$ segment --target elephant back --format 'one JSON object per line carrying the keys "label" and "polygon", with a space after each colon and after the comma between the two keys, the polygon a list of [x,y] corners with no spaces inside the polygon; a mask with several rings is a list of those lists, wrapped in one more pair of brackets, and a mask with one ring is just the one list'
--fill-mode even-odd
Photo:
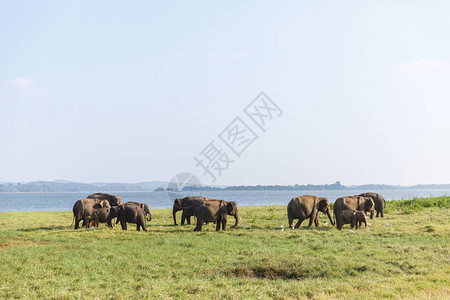
{"label": "elephant back", "polygon": [[106,193],[95,193],[90,195],[86,198],[89,198],[103,200],[107,200],[110,204],[112,206],[116,206],[122,204],[121,196],[119,195],[114,195]]}

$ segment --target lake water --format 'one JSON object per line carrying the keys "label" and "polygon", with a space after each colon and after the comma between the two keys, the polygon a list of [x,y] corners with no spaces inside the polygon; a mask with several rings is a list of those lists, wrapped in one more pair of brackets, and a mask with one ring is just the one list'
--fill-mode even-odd
{"label": "lake water", "polygon": [[[363,193],[369,191],[352,189],[353,190],[333,190],[325,191],[321,190],[281,191],[209,191],[197,192],[198,195],[215,199],[233,200],[237,202],[238,206],[282,205],[286,205],[291,198],[302,195],[314,195],[327,197],[332,204],[338,197]],[[80,193],[0,193],[0,212],[39,211],[68,211],[72,210],[73,204],[79,199],[85,198],[90,193]],[[165,192],[116,192],[115,194],[122,195],[122,202],[131,201],[136,201],[146,203],[152,208],[171,208],[173,204],[173,199],[177,196],[189,196],[189,192],[184,195],[169,195]],[[393,190],[378,190],[370,192],[377,192],[383,195],[386,200],[392,200],[409,199],[415,196],[424,197],[450,195],[450,190],[446,189],[395,189]]]}

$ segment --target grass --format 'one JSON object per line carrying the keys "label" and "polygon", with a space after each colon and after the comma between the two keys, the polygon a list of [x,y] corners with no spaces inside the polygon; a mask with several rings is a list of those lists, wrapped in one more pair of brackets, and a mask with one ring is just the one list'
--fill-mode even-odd
{"label": "grass", "polygon": [[109,230],[102,223],[99,229],[71,229],[72,212],[0,213],[0,298],[112,298],[116,299],[139,298],[208,298],[217,297],[231,299],[257,298],[264,299],[321,299],[426,298],[441,299],[450,297],[450,257],[449,253],[450,235],[449,207],[450,197],[440,197],[387,202],[385,218],[370,219],[370,227],[351,233],[347,224],[341,231],[327,224],[325,215],[320,215],[321,226],[308,229],[304,221],[300,230],[290,230],[287,226],[286,206],[240,207],[241,224],[238,229],[230,229],[225,232],[215,232],[214,224],[204,225],[204,232],[193,232],[194,225],[172,226],[170,209],[153,210],[148,232],[136,232],[134,226],[123,232],[119,226]]}

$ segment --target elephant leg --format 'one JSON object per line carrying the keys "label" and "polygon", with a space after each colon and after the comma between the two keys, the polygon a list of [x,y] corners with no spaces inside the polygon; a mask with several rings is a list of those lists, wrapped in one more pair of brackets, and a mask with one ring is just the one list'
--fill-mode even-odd
{"label": "elephant leg", "polygon": [[191,216],[187,216],[186,220],[188,225],[192,224],[191,223]]}
{"label": "elephant leg", "polygon": [[227,219],[226,217],[222,219],[222,230],[225,231],[226,231]]}
{"label": "elephant leg", "polygon": [[181,225],[184,225],[186,218],[186,214],[185,216],[184,210],[181,217]]}
{"label": "elephant leg", "polygon": [[194,230],[195,231],[201,231],[201,230],[203,223],[203,219],[201,218],[197,217],[197,225]]}
{"label": "elephant leg", "polygon": [[317,214],[317,212],[313,212],[310,217],[309,223],[308,226],[311,227],[313,222],[317,221],[316,220]]}
{"label": "elephant leg", "polygon": [[140,231],[140,227],[141,227],[139,223],[137,223],[137,229],[135,230]]}
{"label": "elephant leg", "polygon": [[145,218],[144,217],[141,225],[141,226],[143,230],[143,231],[147,232],[147,227],[145,222]]}
{"label": "elephant leg", "polygon": [[221,226],[221,220],[217,220],[216,225],[216,231],[219,231]]}
{"label": "elephant leg", "polygon": [[290,216],[288,216],[289,229],[290,228],[292,228],[293,218]]}
{"label": "elephant leg", "polygon": [[126,221],[122,221],[121,219],[120,224],[121,222],[121,226],[123,230],[127,230],[127,225]]}
{"label": "elephant leg", "polygon": [[341,218],[339,216],[336,220],[336,226],[338,230],[341,230],[343,225],[342,222]]}
{"label": "elephant leg", "polygon": [[316,227],[320,226],[319,225],[319,219],[317,214],[316,217],[314,221]]}
{"label": "elephant leg", "polygon": [[79,229],[79,222],[82,220],[77,216],[76,215],[75,220],[74,229]]}
{"label": "elephant leg", "polygon": [[299,228],[301,224],[304,220],[305,219],[301,217],[297,220],[299,220],[296,224],[294,228],[297,229]]}

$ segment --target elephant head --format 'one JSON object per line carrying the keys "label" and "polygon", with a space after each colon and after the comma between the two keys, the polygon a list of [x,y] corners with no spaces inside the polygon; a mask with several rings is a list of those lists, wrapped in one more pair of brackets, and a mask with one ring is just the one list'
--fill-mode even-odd
{"label": "elephant head", "polygon": [[150,222],[152,218],[150,210],[148,205],[146,204],[142,204],[141,207],[143,209],[144,213],[146,216],[146,220]]}
{"label": "elephant head", "polygon": [[174,223],[176,226],[178,225],[176,221],[176,213],[184,208],[182,206],[182,199],[178,198],[176,198],[174,202],[173,209],[173,217]]}
{"label": "elephant head", "polygon": [[317,209],[323,213],[327,215],[332,225],[334,226],[335,224],[331,215],[331,212],[329,203],[327,198],[323,197],[319,197],[319,200]]}
{"label": "elephant head", "polygon": [[117,195],[113,195],[115,196],[111,196],[109,200],[111,206],[116,206],[122,204],[121,196]]}
{"label": "elephant head", "polygon": [[104,208],[111,208],[110,203],[106,200],[102,200],[98,203],[99,207]]}
{"label": "elephant head", "polygon": [[108,213],[107,223],[110,224],[110,223],[113,218],[117,218],[116,224],[119,223],[120,219],[120,216],[123,215],[125,208],[123,204],[120,205],[111,207],[109,214]]}
{"label": "elephant head", "polygon": [[235,224],[230,227],[232,228],[236,228],[239,222],[238,212],[237,205],[235,201],[230,201],[228,202],[227,203],[227,211],[228,215],[231,215],[235,217]]}
{"label": "elephant head", "polygon": [[364,226],[367,227],[367,222],[365,214],[363,212],[354,210],[351,221],[351,228],[355,227],[358,230],[362,222],[366,225]]}
{"label": "elephant head", "polygon": [[370,218],[373,219],[373,214],[375,207],[375,205],[372,198],[370,197],[362,197],[364,200],[364,211],[365,213],[370,212],[371,214]]}

